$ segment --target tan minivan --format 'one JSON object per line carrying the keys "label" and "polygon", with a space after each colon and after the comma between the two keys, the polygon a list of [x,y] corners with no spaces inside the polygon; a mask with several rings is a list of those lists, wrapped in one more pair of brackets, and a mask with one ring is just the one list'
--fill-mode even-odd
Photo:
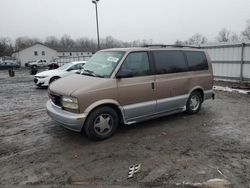
{"label": "tan minivan", "polygon": [[47,111],[50,117],[63,125],[67,128],[78,132],[84,131],[88,137],[95,139],[105,139],[113,135],[120,123],[128,125],[146,120],[184,111],[190,114],[198,113],[204,100],[214,98],[213,87],[213,78],[211,61],[207,53],[203,50],[186,47],[150,46],[152,47],[106,49],[98,52],[84,65],[80,74],[76,74],[58,80],[50,85],[49,90],[49,95],[50,99],[47,103]]}

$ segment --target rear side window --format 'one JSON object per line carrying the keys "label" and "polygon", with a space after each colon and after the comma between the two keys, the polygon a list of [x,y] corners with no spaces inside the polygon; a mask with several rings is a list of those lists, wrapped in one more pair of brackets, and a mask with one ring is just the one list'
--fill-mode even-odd
{"label": "rear side window", "polygon": [[186,65],[185,58],[183,52],[177,51],[155,51],[154,53],[153,51],[155,61],[156,71],[157,74],[162,74],[173,73],[184,72],[188,70],[187,63]]}
{"label": "rear side window", "polygon": [[208,70],[208,65],[206,57],[204,53],[205,52],[188,51],[184,53],[186,54],[189,67],[189,70],[194,71],[204,70]]}

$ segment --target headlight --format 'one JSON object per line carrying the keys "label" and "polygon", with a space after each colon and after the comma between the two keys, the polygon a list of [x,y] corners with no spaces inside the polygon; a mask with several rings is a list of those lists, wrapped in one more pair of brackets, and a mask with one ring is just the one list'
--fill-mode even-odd
{"label": "headlight", "polygon": [[42,79],[47,77],[49,76],[36,76],[36,78],[38,78]]}
{"label": "headlight", "polygon": [[73,97],[69,97],[63,96],[61,99],[61,103],[64,108],[72,109],[76,110],[74,109],[78,109],[78,102],[77,98]]}

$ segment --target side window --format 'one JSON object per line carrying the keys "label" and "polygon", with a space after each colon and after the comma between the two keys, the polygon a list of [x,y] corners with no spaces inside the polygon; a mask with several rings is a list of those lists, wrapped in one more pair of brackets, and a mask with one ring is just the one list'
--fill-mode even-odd
{"label": "side window", "polygon": [[154,53],[153,51],[155,61],[156,71],[157,74],[162,74],[173,73],[184,72],[188,70],[187,63],[186,65],[185,58],[183,52],[179,51],[155,51]]}
{"label": "side window", "polygon": [[126,58],[121,67],[121,70],[130,71],[132,72],[133,76],[141,76],[148,75],[151,73],[150,69],[148,56],[147,52],[131,52]]}
{"label": "side window", "polygon": [[208,69],[208,65],[206,57],[204,53],[205,52],[188,51],[186,52],[185,53],[187,57],[189,68],[189,70],[193,71],[206,70]]}

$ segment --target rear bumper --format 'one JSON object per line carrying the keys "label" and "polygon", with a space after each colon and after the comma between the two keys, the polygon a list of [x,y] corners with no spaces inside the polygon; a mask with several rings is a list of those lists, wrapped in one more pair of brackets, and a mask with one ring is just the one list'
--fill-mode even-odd
{"label": "rear bumper", "polygon": [[213,89],[209,90],[204,91],[204,100],[211,99],[211,97],[214,101],[215,95],[215,94],[213,90]]}
{"label": "rear bumper", "polygon": [[51,118],[59,123],[66,128],[71,130],[74,131],[79,132],[81,131],[85,121],[87,115],[83,113],[84,114],[77,114],[69,112],[63,110],[59,107],[54,104],[51,100],[49,100],[46,105],[48,114]]}

